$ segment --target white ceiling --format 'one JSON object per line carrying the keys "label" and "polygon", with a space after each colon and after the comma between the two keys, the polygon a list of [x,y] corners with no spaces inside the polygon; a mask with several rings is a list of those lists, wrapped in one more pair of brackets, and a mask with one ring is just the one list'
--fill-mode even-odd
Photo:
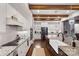
{"label": "white ceiling", "polygon": [[78,10],[32,10],[32,13],[35,14],[71,14],[77,11]]}
{"label": "white ceiling", "polygon": [[69,0],[28,0],[28,3],[34,4],[32,3],[36,4],[34,3],[39,4],[37,3],[44,4],[51,4],[56,3],[60,3],[67,4],[65,3],[70,4],[70,3],[74,4],[79,2],[78,0],[71,0],[73,1]]}
{"label": "white ceiling", "polygon": [[28,4],[35,5],[41,5],[39,4],[44,5],[79,5],[79,3],[54,3],[50,2],[52,3],[30,3]]}

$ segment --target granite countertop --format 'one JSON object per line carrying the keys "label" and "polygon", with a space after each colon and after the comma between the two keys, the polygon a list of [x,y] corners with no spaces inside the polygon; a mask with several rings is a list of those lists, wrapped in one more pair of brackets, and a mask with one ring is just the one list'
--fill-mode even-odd
{"label": "granite countertop", "polygon": [[51,40],[50,38],[49,43],[53,49],[54,49],[57,54],[58,52],[58,47],[61,46],[69,46],[69,45],[59,40]]}
{"label": "granite countertop", "polygon": [[59,46],[59,47],[63,52],[69,56],[79,56],[79,47],[74,47],[76,48],[69,46]]}
{"label": "granite countertop", "polygon": [[26,40],[30,37],[27,37],[27,39],[23,39],[19,40],[18,45],[12,45],[14,46],[8,45],[9,46],[5,45],[0,48],[0,56],[7,56],[20,46],[25,42],[28,41]]}
{"label": "granite countertop", "polygon": [[17,46],[3,46],[5,47],[1,47],[0,50],[0,56],[6,56],[12,52]]}

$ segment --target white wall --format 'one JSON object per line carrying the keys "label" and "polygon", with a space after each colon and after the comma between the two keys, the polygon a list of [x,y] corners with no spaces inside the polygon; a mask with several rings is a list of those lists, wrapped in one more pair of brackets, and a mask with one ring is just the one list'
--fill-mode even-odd
{"label": "white wall", "polygon": [[75,24],[75,33],[79,33],[79,24]]}
{"label": "white wall", "polygon": [[63,29],[63,23],[60,21],[35,21],[36,24],[34,24],[34,29],[38,31],[39,30],[41,30],[41,27],[48,27],[50,33],[52,31],[53,32],[57,31],[60,32],[61,31],[62,33]]}
{"label": "white wall", "polygon": [[1,42],[2,38],[1,34],[2,36],[1,32],[2,33],[6,32],[6,16],[5,18],[6,14],[6,4],[4,4],[0,3],[0,44],[1,46],[2,40]]}
{"label": "white wall", "polygon": [[[14,17],[18,18],[18,21],[22,23],[23,30],[27,30],[29,26],[30,25],[26,25],[31,22],[27,22],[29,21],[25,18],[23,16],[18,10],[17,8],[17,10],[9,4],[7,4],[7,17],[16,16]],[[18,7],[17,4],[16,6]]]}
{"label": "white wall", "polygon": [[0,32],[5,32],[6,30],[6,25],[5,27],[6,24],[6,20],[5,22],[6,16],[6,4],[4,4],[0,3]]}
{"label": "white wall", "polygon": [[19,3],[11,3],[13,4],[10,3],[11,6],[17,10],[18,10],[18,12],[26,19],[25,23],[26,21],[25,25],[27,30],[31,29],[29,28],[33,26],[32,25],[33,19],[32,14],[29,8],[28,9],[28,4],[24,3],[26,4],[22,3],[17,4]]}
{"label": "white wall", "polygon": [[[2,7],[2,8],[0,8],[0,13],[2,17],[2,19],[1,19],[1,17],[0,17],[0,21],[2,21],[2,28],[0,27],[3,30],[0,32],[0,37],[2,38],[0,39],[0,45],[7,43],[8,42],[15,40],[16,37],[16,33],[17,33],[16,30],[18,29],[16,27],[13,27],[13,26],[11,27],[11,26],[6,26],[6,20],[7,20],[7,17],[12,16],[12,14],[16,13],[13,8],[10,7],[10,8],[8,4],[0,4],[0,7]],[[6,11],[4,11],[5,9]],[[3,28],[4,26],[5,28]],[[5,16],[3,17],[3,16]],[[2,20],[4,20],[2,21]],[[1,10],[2,10],[2,11]],[[4,22],[3,21],[4,21]],[[1,23],[0,24],[1,24]]]}
{"label": "white wall", "polygon": [[[34,21],[34,31],[36,31],[40,32],[41,31],[41,27],[48,27],[48,34],[51,34],[51,32],[63,32],[63,22],[59,21]],[[39,32],[38,34],[34,34],[34,38],[36,39],[40,39],[41,38],[41,34]]]}
{"label": "white wall", "polygon": [[[19,9],[16,9],[9,4],[0,4],[0,45],[5,44],[5,43],[15,40],[16,37],[16,34],[17,34],[17,27],[14,26],[6,26],[6,17],[15,16],[18,18],[18,20],[23,23],[22,25],[23,25],[23,30],[26,30],[29,31],[30,27],[32,26],[32,15],[31,14],[31,12],[28,9],[29,9],[27,4],[26,4],[27,5],[25,9],[26,9],[26,12],[28,13],[28,16],[26,17],[23,16],[24,15],[19,12]],[[17,7],[18,8],[18,6],[16,4],[15,7]],[[3,25],[4,27],[2,27]],[[21,11],[21,8],[20,8]],[[6,13],[6,12],[8,12]],[[22,7],[23,8],[23,7]],[[28,8],[28,9],[27,8]],[[23,10],[22,11],[23,11]],[[23,12],[24,13],[24,12]],[[30,13],[29,13],[30,12]]]}

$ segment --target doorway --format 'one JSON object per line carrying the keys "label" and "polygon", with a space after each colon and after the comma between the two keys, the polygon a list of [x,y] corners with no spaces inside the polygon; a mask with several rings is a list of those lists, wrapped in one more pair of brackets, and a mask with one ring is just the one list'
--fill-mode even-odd
{"label": "doorway", "polygon": [[41,27],[41,39],[44,40],[46,39],[46,35],[48,35],[48,27]]}

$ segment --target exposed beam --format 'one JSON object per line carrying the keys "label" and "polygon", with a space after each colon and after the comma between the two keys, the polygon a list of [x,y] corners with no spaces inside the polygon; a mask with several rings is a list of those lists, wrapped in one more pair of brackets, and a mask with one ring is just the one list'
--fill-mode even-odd
{"label": "exposed beam", "polygon": [[60,18],[34,18],[35,21],[60,21],[62,19]]}
{"label": "exposed beam", "polygon": [[30,10],[31,9],[33,9],[38,10],[36,9],[43,10],[50,10],[48,9],[57,10],[79,10],[79,5],[29,5]]}
{"label": "exposed beam", "polygon": [[54,14],[50,15],[46,14],[38,14],[40,15],[36,14],[33,14],[33,17],[68,17],[70,15],[62,14]]}

